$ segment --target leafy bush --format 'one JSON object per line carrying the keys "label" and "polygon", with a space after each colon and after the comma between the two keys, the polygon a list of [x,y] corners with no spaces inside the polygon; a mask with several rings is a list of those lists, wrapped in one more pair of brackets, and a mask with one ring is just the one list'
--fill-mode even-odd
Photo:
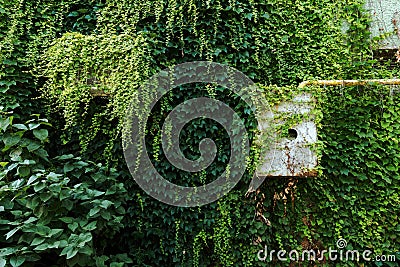
{"label": "leafy bush", "polygon": [[[69,266],[77,263],[82,266],[120,266],[133,261],[124,253],[117,254],[118,249],[112,247],[110,240],[118,239],[118,234],[123,226],[123,221],[126,211],[124,206],[128,196],[124,183],[118,179],[119,173],[114,169],[110,169],[98,164],[83,161],[80,157],[69,155],[58,156],[50,161],[46,151],[43,146],[47,139],[48,132],[45,127],[50,125],[45,119],[36,118],[23,123],[14,123],[14,116],[4,113],[0,118],[0,123],[2,135],[0,147],[3,153],[8,153],[7,162],[2,162],[3,169],[0,173],[0,210],[1,214],[0,227],[0,235],[5,236],[5,240],[0,241],[0,266],[6,266],[6,261],[13,266],[40,266],[47,262],[52,262],[51,266],[58,266],[66,262]],[[47,166],[42,165],[43,160]],[[34,263],[38,261],[42,264]]]}

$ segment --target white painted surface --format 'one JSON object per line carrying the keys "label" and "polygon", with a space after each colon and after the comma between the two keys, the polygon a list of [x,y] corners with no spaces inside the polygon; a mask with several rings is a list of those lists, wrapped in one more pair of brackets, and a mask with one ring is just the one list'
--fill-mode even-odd
{"label": "white painted surface", "polygon": [[[317,157],[314,151],[309,147],[313,144],[317,142],[317,128],[310,115],[310,118],[297,125],[295,125],[291,128],[297,131],[297,138],[293,140],[286,138],[276,140],[275,145],[264,154],[264,160],[257,171],[257,176],[307,176],[317,165]],[[272,109],[273,111],[265,115],[267,118],[276,117],[281,113],[302,114],[310,113],[312,109],[312,97],[308,94],[295,96],[292,101],[282,103]],[[260,130],[266,129],[266,124],[260,126]],[[279,121],[276,123],[284,123],[284,121]]]}
{"label": "white painted surface", "polygon": [[[366,8],[370,13],[372,17],[373,21],[371,27],[371,31],[373,36],[378,36],[383,33],[388,32],[393,32],[396,27],[400,29],[400,0],[366,0]],[[396,49],[400,47],[400,30],[397,30],[397,35],[395,34],[382,42],[382,48],[389,48]]]}

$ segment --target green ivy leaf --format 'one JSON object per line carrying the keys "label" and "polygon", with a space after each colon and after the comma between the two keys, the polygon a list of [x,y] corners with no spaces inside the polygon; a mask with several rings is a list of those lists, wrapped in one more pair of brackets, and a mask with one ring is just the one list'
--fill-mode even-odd
{"label": "green ivy leaf", "polygon": [[39,183],[35,185],[34,184],[34,188],[35,192],[38,192],[45,188],[46,184],[47,183],[41,182]]}
{"label": "green ivy leaf", "polygon": [[31,152],[36,150],[41,147],[41,144],[35,141],[32,141],[32,143],[31,141],[27,147],[28,151]]}
{"label": "green ivy leaf", "polygon": [[34,250],[39,251],[43,251],[48,249],[49,248],[49,244],[47,243],[43,243],[45,244],[42,244],[34,248]]}
{"label": "green ivy leaf", "polygon": [[90,223],[83,227],[83,229],[87,231],[91,231],[97,228],[96,225],[97,225],[97,221],[94,221]]}
{"label": "green ivy leaf", "polygon": [[10,135],[8,136],[4,138],[3,137],[3,141],[6,147],[11,147],[17,144],[21,141],[21,137],[18,135]]}
{"label": "green ivy leaf", "polygon": [[4,168],[9,162],[0,162],[0,167]]}
{"label": "green ivy leaf", "polygon": [[19,256],[15,256],[10,259],[10,263],[12,266],[13,267],[17,267],[22,265],[25,261],[25,257]]}
{"label": "green ivy leaf", "polygon": [[73,218],[71,217],[61,217],[63,218],[59,218],[62,222],[67,223],[68,223],[68,224],[73,222]]}
{"label": "green ivy leaf", "polygon": [[79,16],[79,12],[75,11],[74,11],[70,13],[69,12],[68,17],[75,17]]}
{"label": "green ivy leaf", "polygon": [[15,234],[19,229],[18,227],[16,228],[15,228],[10,231],[6,234],[6,240],[7,240]]}
{"label": "green ivy leaf", "polygon": [[[3,64],[8,65],[12,65],[16,66],[17,65],[17,61],[8,59],[5,59],[3,62]],[[13,85],[15,85],[15,80],[14,83]]]}
{"label": "green ivy leaf", "polygon": [[27,177],[30,173],[30,167],[24,166],[20,166],[19,168],[18,166],[17,173],[20,177]]}
{"label": "green ivy leaf", "polygon": [[74,170],[75,167],[71,164],[68,163],[64,165],[64,173],[70,172],[70,171]]}
{"label": "green ivy leaf", "polygon": [[56,236],[64,231],[64,229],[51,229],[50,234],[49,232],[48,237],[51,237]]}
{"label": "green ivy leaf", "polygon": [[43,192],[39,194],[39,196],[42,202],[44,202],[44,203],[51,199],[53,195],[51,194],[53,193],[47,192]]}
{"label": "green ivy leaf", "polygon": [[100,207],[96,207],[92,208],[89,212],[89,217],[92,217],[100,211]]}
{"label": "green ivy leaf", "polygon": [[49,156],[47,152],[47,151],[42,148],[40,148],[32,152],[34,153],[34,154],[47,161],[48,161],[48,156]]}
{"label": "green ivy leaf", "polygon": [[66,255],[66,259],[70,259],[74,257],[79,251],[79,249],[77,248],[73,248],[69,250],[68,251]]}
{"label": "green ivy leaf", "polygon": [[41,124],[37,123],[30,123],[28,124],[29,130],[33,130],[39,127]]}
{"label": "green ivy leaf", "polygon": [[20,130],[28,130],[28,128],[23,124],[14,124],[13,127]]}
{"label": "green ivy leaf", "polygon": [[36,181],[39,177],[36,175],[32,175],[28,180],[27,185],[29,185]]}
{"label": "green ivy leaf", "polygon": [[68,225],[68,227],[72,232],[76,232],[75,231],[78,227],[78,223],[77,222],[73,222],[73,223]]}
{"label": "green ivy leaf", "polygon": [[42,243],[43,243],[46,238],[42,237],[36,237],[36,239],[35,237],[31,243],[31,246],[36,246]]}
{"label": "green ivy leaf", "polygon": [[33,130],[33,132],[34,136],[40,140],[41,141],[45,141],[48,136],[48,130],[46,129],[37,129]]}

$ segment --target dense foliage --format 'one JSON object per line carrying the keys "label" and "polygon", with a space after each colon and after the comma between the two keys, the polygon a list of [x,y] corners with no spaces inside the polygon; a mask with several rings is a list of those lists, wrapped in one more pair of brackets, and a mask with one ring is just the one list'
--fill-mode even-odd
{"label": "dense foliage", "polygon": [[[245,176],[233,191],[219,201],[200,208],[178,208],[165,205],[144,194],[130,176],[123,158],[120,139],[120,120],[131,94],[141,81],[160,70],[178,63],[196,60],[210,60],[233,66],[259,83],[270,103],[286,100],[297,91],[296,85],[302,80],[322,78],[391,78],[399,74],[399,70],[378,69],[370,55],[375,43],[370,38],[368,28],[371,19],[363,12],[363,0],[343,1],[234,1],[204,0],[104,1],[0,0],[0,169],[0,266],[270,266],[289,266],[288,262],[265,263],[257,260],[257,252],[266,245],[271,249],[318,249],[335,248],[337,238],[345,238],[349,243],[348,249],[372,249],[376,255],[393,254],[400,250],[398,239],[400,234],[399,213],[400,202],[399,149],[399,95],[393,90],[373,85],[350,88],[310,88],[318,101],[318,109],[323,117],[319,125],[319,138],[323,146],[321,162],[322,174],[317,178],[304,179],[282,178],[267,179],[257,192],[245,196],[255,165],[250,166]],[[148,140],[148,148],[158,169],[168,177],[168,166],[161,152],[157,131],[166,111],[188,98],[204,95],[222,98],[246,119],[246,126],[253,132],[255,124],[248,108],[233,95],[220,88],[192,91],[180,87],[157,107]],[[192,123],[183,136],[185,152],[195,158],[198,142],[206,135],[221,141],[222,151],[228,147],[222,129],[204,126],[206,122],[199,120]],[[195,182],[210,181],[224,169],[227,155],[220,153],[211,173],[196,173]],[[360,266],[355,262],[300,262],[295,265]],[[191,174],[182,174],[187,185],[193,182]],[[106,93],[108,97],[93,97],[93,91]],[[366,266],[383,266],[379,261]],[[393,262],[385,266],[399,266]]]}

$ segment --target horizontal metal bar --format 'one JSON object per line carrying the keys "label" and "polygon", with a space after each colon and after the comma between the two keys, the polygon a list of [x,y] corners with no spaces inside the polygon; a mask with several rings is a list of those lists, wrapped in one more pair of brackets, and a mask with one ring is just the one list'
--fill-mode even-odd
{"label": "horizontal metal bar", "polygon": [[[371,79],[367,80],[322,80],[304,81],[300,83],[298,87],[301,88],[312,85],[337,86],[346,86],[367,85],[371,84],[392,85],[400,85],[400,79]],[[94,86],[94,88],[92,88],[90,93],[94,97],[106,97],[110,95],[101,90],[97,90]]]}
{"label": "horizontal metal bar", "polygon": [[303,82],[299,84],[299,88],[303,88],[307,86],[314,85],[336,86],[346,86],[367,85],[371,84],[392,85],[400,85],[400,79],[370,79],[368,80],[323,80],[307,81],[303,81]]}

